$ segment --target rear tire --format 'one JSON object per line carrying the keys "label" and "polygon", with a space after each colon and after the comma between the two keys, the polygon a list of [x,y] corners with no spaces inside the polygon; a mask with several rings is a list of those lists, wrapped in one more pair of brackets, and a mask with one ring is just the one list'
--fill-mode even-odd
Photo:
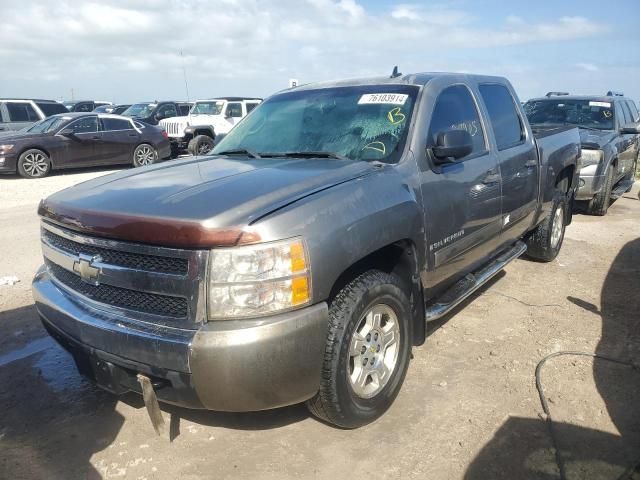
{"label": "rear tire", "polygon": [[307,407],[313,415],[331,424],[345,428],[356,428],[367,424],[377,419],[390,407],[401,388],[408,367],[411,347],[411,311],[410,302],[401,280],[395,275],[376,270],[371,270],[354,279],[340,291],[331,303],[329,310],[329,325],[319,392],[307,402]]}
{"label": "rear tire", "polygon": [[605,216],[611,203],[611,194],[613,186],[614,167],[612,163],[607,169],[605,181],[602,191],[594,196],[588,203],[587,211],[590,215]]}
{"label": "rear tire", "polygon": [[551,212],[543,222],[537,226],[527,239],[527,250],[526,255],[532,259],[543,262],[549,262],[555,259],[559,252],[563,242],[565,231],[569,205],[566,192],[557,189],[553,198],[553,202]]}
{"label": "rear tire", "polygon": [[23,178],[41,178],[47,176],[51,170],[51,162],[48,155],[40,149],[29,149],[21,154],[17,162],[18,172]]}
{"label": "rear tire", "polygon": [[206,135],[197,135],[189,142],[188,146],[188,150],[191,155],[195,156],[199,156],[206,155],[214,148],[215,144],[214,140],[210,136]]}
{"label": "rear tire", "polygon": [[144,143],[137,146],[133,154],[133,163],[134,167],[139,167],[153,164],[158,161],[158,152],[153,146],[149,144]]}

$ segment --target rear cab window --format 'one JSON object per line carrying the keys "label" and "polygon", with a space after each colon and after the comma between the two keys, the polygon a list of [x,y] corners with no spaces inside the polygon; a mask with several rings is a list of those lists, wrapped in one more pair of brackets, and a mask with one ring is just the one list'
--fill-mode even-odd
{"label": "rear cab window", "polygon": [[456,85],[445,88],[439,95],[435,104],[430,124],[428,136],[428,146],[435,146],[438,134],[453,130],[465,130],[471,135],[473,142],[473,149],[470,156],[475,156],[487,150],[484,132],[477,107],[469,89],[463,85]]}
{"label": "rear cab window", "polygon": [[487,110],[496,142],[498,150],[504,150],[520,144],[525,138],[525,134],[524,127],[515,106],[515,101],[509,90],[504,85],[496,84],[481,84],[479,89]]}

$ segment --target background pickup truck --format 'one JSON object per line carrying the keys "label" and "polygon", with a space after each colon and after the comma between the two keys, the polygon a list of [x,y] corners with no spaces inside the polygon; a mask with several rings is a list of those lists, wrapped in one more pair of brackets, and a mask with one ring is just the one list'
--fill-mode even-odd
{"label": "background pickup truck", "polygon": [[601,216],[606,214],[611,202],[631,190],[635,179],[636,166],[640,157],[640,119],[635,103],[621,94],[610,92],[605,96],[575,96],[565,93],[549,92],[546,97],[529,100],[524,107],[534,131],[542,131],[565,125],[580,127],[582,153],[579,186],[575,199],[584,202],[588,213]]}
{"label": "background pickup truck", "polygon": [[259,98],[231,97],[221,97],[213,99],[196,101],[186,117],[167,118],[160,121],[159,126],[165,130],[169,136],[172,147],[172,155],[176,156],[186,150],[193,155],[205,155],[213,149],[217,137],[219,139],[230,131],[236,124],[256,107],[263,100]]}
{"label": "background pickup truck", "polygon": [[157,125],[163,119],[167,118],[187,115],[192,103],[188,102],[160,101],[148,102],[137,103],[132,105],[121,113],[121,115],[133,118],[151,125]]}
{"label": "background pickup truck", "polygon": [[511,261],[526,253],[535,260],[550,261],[558,254],[571,213],[570,205],[576,189],[580,149],[578,129],[564,126],[535,137],[511,85],[504,78],[453,74],[415,74],[302,86],[282,92],[266,100],[220,142],[210,156],[183,160],[94,179],[51,196],[40,204],[44,265],[32,281],[36,305],[47,331],[73,354],[80,371],[111,392],[143,391],[152,412],[153,399],[189,407],[228,411],[264,410],[305,401],[314,415],[334,424],[351,429],[375,420],[390,406],[402,386],[413,347],[425,342],[426,323],[446,314]]}

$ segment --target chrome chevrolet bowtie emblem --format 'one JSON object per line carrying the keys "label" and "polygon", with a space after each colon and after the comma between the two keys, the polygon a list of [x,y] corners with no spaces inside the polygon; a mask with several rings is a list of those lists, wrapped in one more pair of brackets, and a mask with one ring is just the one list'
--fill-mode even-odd
{"label": "chrome chevrolet bowtie emblem", "polygon": [[79,274],[82,280],[88,283],[95,285],[99,285],[98,279],[101,269],[92,265],[94,264],[92,263],[101,261],[100,256],[92,256],[83,254],[79,254],[78,258],[73,265],[73,271]]}

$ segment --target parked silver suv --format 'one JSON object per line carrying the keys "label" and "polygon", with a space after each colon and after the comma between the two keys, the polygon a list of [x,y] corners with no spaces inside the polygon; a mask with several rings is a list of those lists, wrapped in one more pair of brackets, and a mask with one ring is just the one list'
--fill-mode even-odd
{"label": "parked silver suv", "polygon": [[52,100],[28,99],[4,99],[0,98],[0,131],[11,131],[20,130],[48,117],[52,115],[69,112],[63,104]]}

